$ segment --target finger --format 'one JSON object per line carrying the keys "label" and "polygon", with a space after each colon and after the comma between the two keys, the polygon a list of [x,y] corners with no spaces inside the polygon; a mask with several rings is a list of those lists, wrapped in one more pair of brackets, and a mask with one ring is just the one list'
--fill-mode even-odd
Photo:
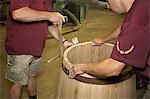
{"label": "finger", "polygon": [[57,25],[57,22],[53,22],[54,25]]}
{"label": "finger", "polygon": [[70,47],[74,45],[71,43],[67,45],[69,46],[67,47]]}
{"label": "finger", "polygon": [[73,67],[74,69],[74,65],[70,65],[69,68],[70,71]]}
{"label": "finger", "polygon": [[60,26],[63,22],[60,18],[59,21]]}
{"label": "finger", "polygon": [[74,44],[72,43],[67,41],[63,44],[66,44],[68,46],[72,46]]}
{"label": "finger", "polygon": [[93,42],[93,46],[100,46],[102,44],[100,43],[96,40],[91,41]]}
{"label": "finger", "polygon": [[58,18],[57,23],[58,26],[60,23]]}
{"label": "finger", "polygon": [[73,46],[73,43],[71,43],[70,46]]}
{"label": "finger", "polygon": [[71,47],[73,44],[69,44],[67,48]]}
{"label": "finger", "polygon": [[95,46],[98,44],[93,40],[92,41],[92,45]]}
{"label": "finger", "polygon": [[64,21],[65,23],[65,18],[62,14],[60,17],[61,17],[63,23]]}
{"label": "finger", "polygon": [[61,25],[63,23],[61,19],[59,18],[58,17],[57,24],[57,25]]}
{"label": "finger", "polygon": [[64,21],[65,23],[65,17],[61,14],[59,12],[59,16],[63,23]]}
{"label": "finger", "polygon": [[72,79],[73,78],[77,75],[76,74],[74,70],[74,66],[73,65],[69,71],[69,73],[68,77]]}
{"label": "finger", "polygon": [[69,73],[68,78],[72,79],[75,78],[76,74],[70,74]]}

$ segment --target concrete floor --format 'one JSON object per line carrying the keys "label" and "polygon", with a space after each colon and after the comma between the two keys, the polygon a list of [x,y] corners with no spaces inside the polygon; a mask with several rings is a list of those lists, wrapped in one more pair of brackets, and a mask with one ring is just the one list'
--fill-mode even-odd
{"label": "concrete floor", "polygon": [[[66,35],[65,36],[67,40],[71,40],[72,37],[77,36],[78,36],[80,42],[83,42],[91,40],[95,37],[101,37],[109,33],[119,25],[122,21],[124,17],[124,15],[119,15],[108,10],[107,9],[94,6],[92,6],[88,8],[88,9],[86,17],[86,20],[81,22],[82,24],[82,25],[79,31],[73,32]],[[61,63],[59,58],[52,62],[53,63],[48,63],[47,61],[58,54],[59,52],[59,46],[58,41],[57,41],[54,39],[48,39],[46,42],[46,44],[43,55],[44,60],[43,58],[44,67],[43,71],[39,74],[37,79],[38,81],[37,83],[38,87],[37,94],[39,98],[40,99],[55,99],[57,87],[58,77],[59,79],[59,74],[61,67]],[[0,81],[0,99],[8,99],[9,95],[9,92],[10,82],[4,79],[4,73],[6,61],[6,54],[4,48],[4,47],[5,27],[2,27],[1,25],[0,42],[1,46],[0,49],[0,53],[1,57],[0,62],[0,72],[1,76]],[[28,99],[27,96],[26,89],[24,88],[23,90],[22,99]],[[63,29],[67,28],[68,27],[64,27]]]}

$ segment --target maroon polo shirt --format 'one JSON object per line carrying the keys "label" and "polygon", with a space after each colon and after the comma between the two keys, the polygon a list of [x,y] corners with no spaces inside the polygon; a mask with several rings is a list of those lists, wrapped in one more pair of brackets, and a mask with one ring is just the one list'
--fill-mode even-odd
{"label": "maroon polo shirt", "polygon": [[121,29],[121,32],[117,41],[114,47],[111,57],[112,58],[121,62],[132,65],[137,69],[140,74],[148,78],[150,78],[150,39],[150,26],[149,21],[150,23],[149,16],[149,12],[148,12],[150,4],[150,0],[135,0],[127,16],[126,16]]}
{"label": "maroon polo shirt", "polygon": [[23,7],[29,7],[32,9],[42,11],[51,11],[51,4],[50,0],[11,0],[10,5],[9,15],[8,20],[6,36],[6,49],[8,53],[8,54],[13,55],[26,55],[41,56],[45,44],[46,36],[47,38],[48,28],[48,21],[30,22],[24,22],[13,20],[12,16],[12,12],[15,10],[19,9]]}

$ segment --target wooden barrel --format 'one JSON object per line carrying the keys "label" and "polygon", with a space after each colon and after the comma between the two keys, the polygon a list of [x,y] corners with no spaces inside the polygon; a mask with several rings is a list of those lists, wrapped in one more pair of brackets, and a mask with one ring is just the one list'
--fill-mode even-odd
{"label": "wooden barrel", "polygon": [[112,51],[113,45],[108,43],[106,43],[101,46],[93,46],[91,42],[84,42],[86,43],[81,43],[73,46],[65,50],[63,58],[63,62],[62,69],[60,73],[60,77],[58,83],[57,90],[57,94],[56,99],[135,99],[136,97],[136,87],[135,76],[133,72],[132,67],[128,66],[125,67],[119,76],[115,77],[99,78],[87,74],[77,75],[74,79],[70,79],[68,78],[69,70],[69,66],[76,63],[97,63],[101,61],[110,57]]}

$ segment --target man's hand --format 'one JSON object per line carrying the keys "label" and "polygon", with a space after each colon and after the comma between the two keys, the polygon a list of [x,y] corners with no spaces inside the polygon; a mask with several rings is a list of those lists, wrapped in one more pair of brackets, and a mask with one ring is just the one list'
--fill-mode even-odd
{"label": "man's hand", "polygon": [[64,47],[67,48],[73,45],[73,43],[68,41],[64,41],[66,42],[63,42]]}
{"label": "man's hand", "polygon": [[50,16],[49,21],[53,22],[53,24],[57,24],[58,25],[63,23],[64,21],[65,23],[65,17],[61,14],[58,12],[50,12]]}
{"label": "man's hand", "polygon": [[99,38],[94,38],[92,41],[94,46],[99,46],[103,44],[103,42],[104,44],[103,39]]}
{"label": "man's hand", "polygon": [[85,73],[86,64],[75,64],[73,65],[72,65],[69,71],[69,76],[68,77],[72,79],[73,78],[78,74],[81,74]]}

